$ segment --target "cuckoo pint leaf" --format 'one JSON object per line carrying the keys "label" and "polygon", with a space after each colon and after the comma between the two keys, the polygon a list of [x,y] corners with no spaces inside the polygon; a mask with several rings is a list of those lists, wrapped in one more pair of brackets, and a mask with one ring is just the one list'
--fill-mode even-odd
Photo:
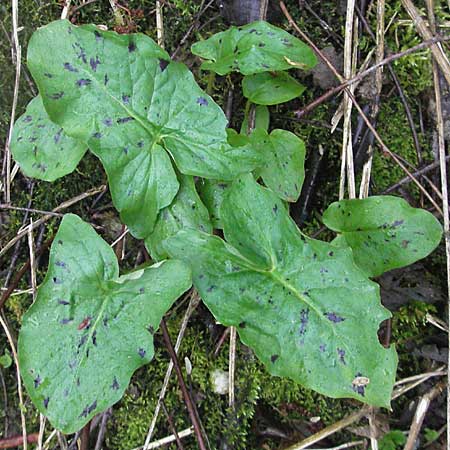
{"label": "cuckoo pint leaf", "polygon": [[170,255],[184,260],[192,266],[194,284],[208,307],[219,322],[236,327],[243,342],[252,348],[271,374],[290,378],[301,384],[331,397],[351,397],[370,404],[388,407],[395,376],[397,357],[394,348],[384,349],[379,342],[377,334],[380,323],[391,315],[381,306],[378,285],[370,280],[354,263],[351,251],[303,236],[289,216],[281,200],[271,191],[258,185],[250,174],[236,180],[227,191],[220,211],[227,243],[218,237],[193,230],[183,230],[165,242]]}
{"label": "cuckoo pint leaf", "polygon": [[285,72],[265,72],[257,74],[244,76],[242,83],[243,95],[253,103],[260,105],[274,105],[283,103],[291,100],[299,96],[306,88],[295,79]]}
{"label": "cuckoo pint leaf", "polygon": [[[162,244],[165,239],[175,234],[181,229],[191,228],[198,229],[207,233],[212,233],[212,227],[208,210],[198,195],[193,177],[179,174],[180,189],[172,202],[168,207],[161,210],[159,214],[153,231],[145,240],[146,247],[154,260],[161,260],[168,256]],[[207,180],[212,182],[214,180]]]}
{"label": "cuckoo pint leaf", "polygon": [[355,261],[370,277],[378,276],[389,270],[409,265],[427,256],[438,246],[442,236],[442,228],[438,220],[430,213],[425,210],[411,207],[404,199],[392,196],[374,196],[364,199],[343,200],[331,204],[323,214],[323,222],[329,228],[342,234],[339,238],[339,246],[346,245],[352,249]]}
{"label": "cuckoo pint leaf", "polygon": [[215,34],[206,40],[195,43],[191,48],[192,53],[201,57],[206,60],[201,67],[206,70],[211,70],[220,75],[225,75],[233,71],[248,75],[262,72],[286,70],[293,68],[299,68],[308,69],[314,67],[317,62],[316,57],[311,48],[295,37],[283,30],[263,21],[256,21],[241,27],[232,26],[228,30]]}
{"label": "cuckoo pint leaf", "polygon": [[[66,20],[59,20],[39,29],[32,36],[28,49],[28,65],[41,93],[44,105],[51,120],[59,125],[70,136],[85,142],[94,154],[100,158],[108,175],[113,201],[134,236],[144,238],[152,231],[159,210],[169,205],[177,193],[179,185],[169,155],[182,173],[217,179],[233,179],[237,173],[250,170],[256,164],[257,154],[249,148],[233,148],[228,145],[226,131],[227,119],[218,105],[200,89],[187,67],[179,63],[171,62],[168,54],[151,39],[143,34],[120,35],[114,32],[100,30],[92,25],[75,26]],[[51,46],[52,58],[47,56]]]}
{"label": "cuckoo pint leaf", "polygon": [[19,359],[24,383],[33,402],[41,413],[48,417],[54,426],[66,433],[76,432],[95,415],[120,400],[134,371],[151,360],[154,354],[153,335],[163,316],[179,296],[191,286],[190,272],[186,265],[176,260],[167,261],[120,276],[116,257],[112,249],[91,227],[77,216],[69,214],[64,216],[51,248],[48,272],[38,292],[35,302],[24,316],[19,338]]}
{"label": "cuckoo pint leaf", "polygon": [[25,113],[15,122],[11,143],[12,154],[26,176],[48,181],[53,181],[72,172],[86,152],[88,146],[82,142],[67,136],[59,125],[54,124],[49,118],[47,113],[43,106],[41,97],[37,96],[28,103]]}
{"label": "cuckoo pint leaf", "polygon": [[271,189],[282,199],[289,202],[295,202],[300,195],[305,175],[304,171],[305,155],[305,145],[303,141],[294,134],[288,131],[280,129],[273,130],[270,134],[261,129],[256,129],[250,136],[251,145],[265,155],[264,162],[258,172],[267,187]]}

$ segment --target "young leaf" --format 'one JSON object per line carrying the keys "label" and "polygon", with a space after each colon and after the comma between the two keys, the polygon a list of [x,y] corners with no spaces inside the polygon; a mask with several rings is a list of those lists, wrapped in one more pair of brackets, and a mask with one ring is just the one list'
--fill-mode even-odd
{"label": "young leaf", "polygon": [[161,260],[168,256],[161,242],[171,236],[176,234],[179,230],[188,228],[197,229],[208,233],[212,233],[212,227],[208,210],[198,195],[193,177],[184,175],[179,175],[180,188],[171,205],[160,211],[154,230],[145,240],[145,244],[151,255],[154,260]]}
{"label": "young leaf", "polygon": [[220,323],[236,326],[243,342],[252,348],[273,375],[284,376],[331,397],[350,397],[378,406],[388,406],[395,377],[397,358],[394,348],[384,349],[379,343],[377,333],[380,322],[390,317],[390,313],[380,305],[379,286],[368,279],[354,263],[350,249],[341,249],[329,244],[304,237],[290,218],[281,200],[271,191],[258,185],[250,174],[236,180],[228,190],[221,208],[221,216],[227,243],[217,237],[193,230],[183,230],[167,240],[165,245],[170,255],[184,260],[192,266],[194,284],[208,307]]}
{"label": "young leaf", "polygon": [[40,412],[49,418],[54,426],[66,433],[75,432],[88,422],[92,417],[118,401],[122,396],[134,371],[151,360],[153,356],[153,333],[158,327],[162,317],[180,295],[191,286],[190,270],[180,261],[167,261],[120,277],[117,260],[111,247],[98,236],[90,225],[84,222],[76,215],[65,215],[52,245],[48,271],[44,281],[40,287],[35,302],[24,316],[19,338],[19,361],[25,385],[32,400]]}
{"label": "young leaf", "polygon": [[282,199],[289,202],[295,202],[298,198],[300,194],[304,179],[305,146],[303,141],[289,131],[278,129],[274,130],[269,134],[265,131],[257,128],[250,137],[251,145],[262,153],[265,161],[258,173],[262,178],[267,187],[271,189]]}
{"label": "young leaf", "polygon": [[285,72],[265,72],[246,76],[242,80],[243,95],[252,102],[259,105],[273,105],[283,103],[291,100],[297,97],[305,90],[305,86],[301,84],[294,78]]}
{"label": "young leaf", "polygon": [[[142,34],[119,35],[113,32],[101,31],[92,25],[76,26],[65,20],[52,22],[36,31],[31,38],[28,50],[28,65],[41,93],[44,105],[52,121],[60,125],[68,135],[84,141],[101,160],[108,175],[114,204],[135,237],[144,238],[152,231],[159,210],[169,205],[177,193],[178,183],[167,152],[171,155],[182,173],[220,179],[232,179],[239,173],[250,170],[258,163],[256,153],[249,148],[234,149],[228,145],[226,131],[227,119],[218,105],[199,88],[189,70],[182,64],[171,62],[167,53],[148,37]],[[47,56],[51,45],[52,57]]]}
{"label": "young leaf", "polygon": [[206,179],[200,181],[199,186],[199,195],[203,202],[209,212],[210,218],[212,224],[215,229],[223,229],[222,223],[220,217],[220,209],[226,189],[230,186],[230,183],[225,182],[221,181],[211,180],[204,180]]}
{"label": "young leaf", "polygon": [[286,70],[293,68],[299,68],[308,69],[314,67],[317,62],[316,56],[308,46],[287,32],[264,21],[257,21],[241,27],[231,27],[226,31],[215,34],[206,40],[195,43],[191,48],[192,53],[206,59],[200,68],[213,71],[220,75],[225,75],[233,71],[248,75],[262,72]]}
{"label": "young leaf", "polygon": [[61,127],[53,123],[49,118],[43,106],[41,97],[37,96],[29,102],[25,112],[15,123],[11,143],[12,154],[26,176],[48,181],[53,181],[72,172],[76,167],[87,150],[87,145],[82,142],[67,136]]}
{"label": "young leaf", "polygon": [[339,242],[352,248],[356,264],[372,277],[378,276],[389,270],[409,265],[427,256],[436,248],[442,238],[442,227],[436,218],[430,213],[424,210],[411,207],[404,199],[392,196],[375,196],[363,199],[344,200],[331,204],[323,214],[323,222],[329,228],[342,234]]}

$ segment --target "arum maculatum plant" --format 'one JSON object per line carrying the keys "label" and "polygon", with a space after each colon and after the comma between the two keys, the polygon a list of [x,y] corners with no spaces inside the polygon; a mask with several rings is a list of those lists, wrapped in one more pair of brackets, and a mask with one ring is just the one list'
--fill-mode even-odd
{"label": "arum maculatum plant", "polygon": [[[307,69],[317,62],[311,50],[296,38],[262,21],[238,28],[233,27],[193,46],[192,52],[204,58],[203,68],[224,75],[234,70],[243,74],[243,93],[255,105],[255,128],[249,135],[246,123],[240,133],[227,129],[227,121],[221,108],[197,84],[187,66],[170,60],[168,54],[143,34],[119,35],[90,25],[76,26],[65,20],[51,23],[35,32],[28,47],[28,66],[40,92],[16,123],[12,143],[12,153],[26,175],[50,182],[73,171],[87,149],[97,156],[107,173],[113,203],[132,235],[144,241],[155,263],[122,275],[111,247],[90,226],[72,213],[64,216],[51,248],[48,272],[29,311],[25,314],[19,338],[19,358],[24,382],[34,404],[60,431],[72,433],[121,398],[135,370],[153,358],[153,336],[164,313],[193,284],[216,319],[224,325],[236,326],[242,342],[252,348],[271,374],[288,378],[328,396],[354,398],[372,405],[389,407],[397,362],[396,349],[381,347],[376,334],[380,323],[391,315],[380,303],[379,286],[370,279],[390,269],[408,265],[429,254],[439,243],[442,231],[439,222],[428,212],[410,207],[404,200],[392,196],[335,202],[324,212],[323,222],[338,235],[331,244],[306,237],[289,217],[289,203],[298,200],[304,177],[305,145],[296,135],[284,130],[269,130],[269,106],[298,96],[304,88],[285,71],[292,68]],[[212,233],[217,228],[223,229],[223,239]]]}

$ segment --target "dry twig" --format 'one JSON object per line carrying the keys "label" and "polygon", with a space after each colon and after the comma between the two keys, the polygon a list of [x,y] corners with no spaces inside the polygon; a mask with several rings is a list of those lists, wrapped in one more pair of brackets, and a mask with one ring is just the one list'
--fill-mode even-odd
{"label": "dry twig", "polygon": [[407,441],[405,445],[404,450],[413,450],[415,447],[415,443],[420,430],[427,411],[431,403],[436,397],[440,395],[445,388],[446,384],[445,380],[441,380],[419,400],[415,414],[412,422]]}
{"label": "dry twig", "polygon": [[13,38],[16,70],[13,97],[13,101],[11,111],[9,130],[5,148],[3,171],[5,199],[5,203],[10,203],[11,199],[11,182],[12,180],[11,165],[12,160],[10,147],[15,119],[21,70],[21,48],[18,36],[18,0],[12,0],[12,16]]}
{"label": "dry twig", "polygon": [[19,399],[19,407],[21,419],[22,431],[22,441],[23,449],[27,450],[27,445],[28,441],[27,434],[26,423],[24,411],[25,407],[24,406],[22,385],[21,378],[19,363],[14,341],[12,337],[6,322],[3,317],[0,311],[0,323],[7,337],[13,355],[13,359],[16,366],[17,383],[17,387]]}
{"label": "dry twig", "polygon": [[[39,226],[49,220],[53,215],[47,214],[33,223],[33,224],[25,228],[18,232],[16,236],[7,243],[0,251],[0,257],[4,255],[14,244],[28,233],[29,229],[33,229]],[[89,190],[77,196],[62,203],[52,210],[52,213],[58,212],[63,210],[84,199],[97,194],[102,191],[106,190],[106,186],[102,184],[102,186]]]}
{"label": "dry twig", "polygon": [[161,328],[166,346],[174,365],[175,370],[183,396],[194,430],[198,445],[200,450],[207,450],[204,440],[195,405],[187,388],[184,379],[178,360],[177,356],[171,342],[166,323],[162,318],[161,324]]}
{"label": "dry twig", "polygon": [[[150,442],[154,431],[161,407],[162,400],[164,399],[172,372],[174,365],[172,359],[169,363],[158,399],[154,414],[150,425],[143,448],[143,450],[146,450],[150,448]],[[199,304],[200,299],[196,291],[192,291],[190,300],[179,331],[175,345],[175,352],[177,355],[187,327],[188,322],[193,312]]]}

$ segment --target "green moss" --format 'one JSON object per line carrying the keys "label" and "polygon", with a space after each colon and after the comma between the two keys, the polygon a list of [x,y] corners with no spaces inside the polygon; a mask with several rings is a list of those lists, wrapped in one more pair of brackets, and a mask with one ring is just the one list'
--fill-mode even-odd
{"label": "green moss", "polygon": [[[379,114],[377,130],[385,143],[389,148],[393,152],[401,159],[410,162],[413,166],[417,166],[417,156],[411,132],[402,103],[398,97],[394,96],[392,98],[383,100]],[[401,179],[406,176],[405,172],[394,162],[392,158],[382,152],[377,145],[373,160],[372,175],[372,180],[375,192],[380,193]],[[430,157],[429,136],[424,136],[419,133],[419,138],[422,150],[422,156],[425,160]],[[419,106],[416,101],[410,101],[410,106],[415,117],[418,111]],[[413,193],[418,193],[417,188],[412,184],[407,188]]]}

